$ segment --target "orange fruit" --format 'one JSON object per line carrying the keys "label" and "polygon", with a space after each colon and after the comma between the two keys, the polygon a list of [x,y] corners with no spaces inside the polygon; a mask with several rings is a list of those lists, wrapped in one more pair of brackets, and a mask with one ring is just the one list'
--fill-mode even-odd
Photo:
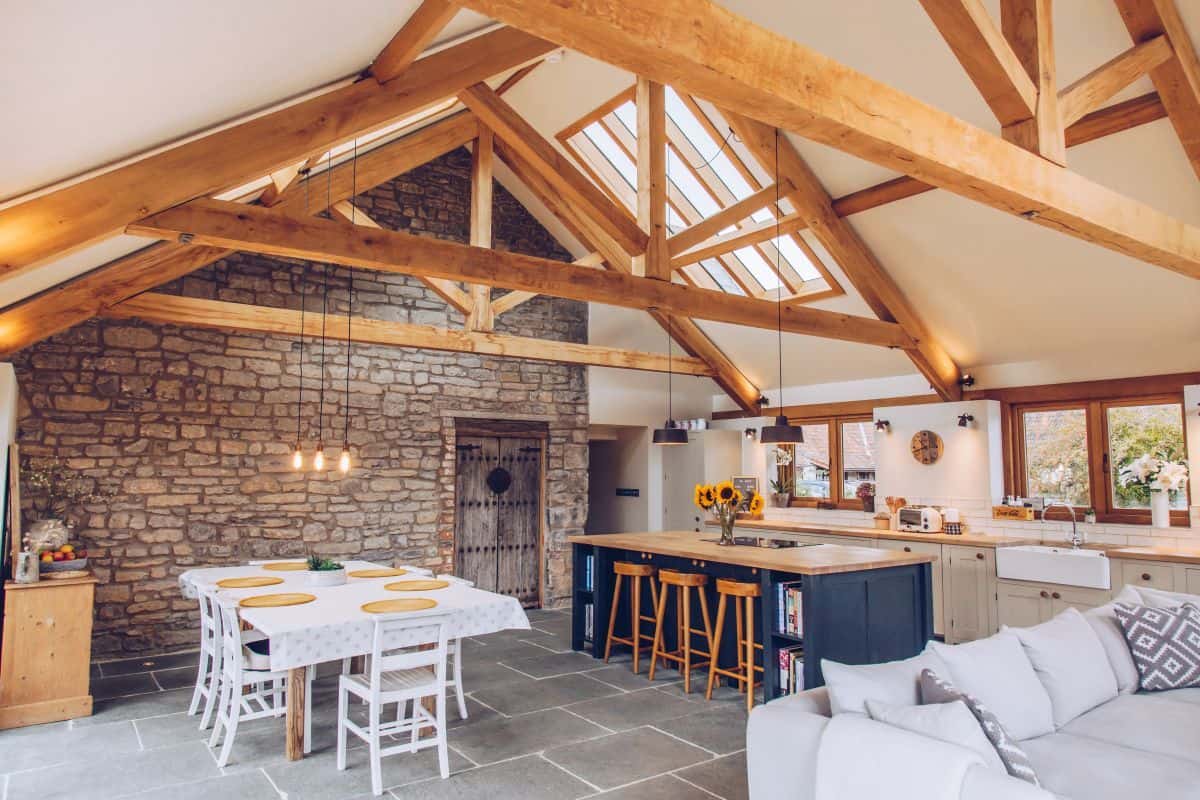
{"label": "orange fruit", "polygon": [[40,559],[43,562],[53,562],[53,555],[50,551],[46,551],[41,554]]}
{"label": "orange fruit", "polygon": [[68,553],[73,552],[75,548],[69,544],[64,544],[59,548],[61,552]]}

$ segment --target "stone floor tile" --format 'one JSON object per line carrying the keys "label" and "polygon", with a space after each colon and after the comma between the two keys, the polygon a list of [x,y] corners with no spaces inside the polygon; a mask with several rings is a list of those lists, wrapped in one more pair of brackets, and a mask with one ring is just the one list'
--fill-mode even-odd
{"label": "stone floor tile", "polygon": [[543,756],[576,776],[602,789],[616,788],[630,782],[686,767],[710,759],[709,753],[650,728],[639,728],[596,739],[547,750]]}
{"label": "stone floor tile", "polygon": [[[648,665],[644,660],[640,665],[640,673],[633,673],[629,663],[617,663],[615,657],[613,663],[587,672],[587,676],[628,691],[635,691],[653,686],[668,686],[682,679],[676,670],[656,669],[655,680],[651,682],[648,676]],[[603,661],[593,662],[602,665]]]}
{"label": "stone floor tile", "polygon": [[[311,754],[302,760],[292,762],[284,761],[265,766],[264,770],[278,789],[287,795],[288,800],[328,800],[332,798],[344,798],[371,791],[370,772],[367,747],[348,748],[346,771],[336,770],[336,754],[333,748]],[[439,776],[436,749],[431,748],[414,753],[400,753],[382,758],[383,785],[385,789]],[[470,768],[470,763],[451,749],[449,761],[451,773]]]}
{"label": "stone floor tile", "polygon": [[605,735],[608,731],[562,709],[551,709],[508,718],[497,717],[479,725],[457,730],[451,736],[450,743],[468,758],[477,764],[487,764],[541,752],[548,748]]}
{"label": "stone floor tile", "polygon": [[725,755],[745,749],[745,732],[747,717],[745,710],[739,705],[725,704],[675,718],[652,723],[653,727],[720,755]]}
{"label": "stone floor tile", "polygon": [[196,667],[185,666],[162,670],[156,670],[151,673],[154,679],[163,690],[169,690],[187,687],[194,688],[196,678]]}
{"label": "stone floor tile", "polygon": [[[464,658],[463,671],[463,687],[466,692],[470,693],[487,688],[520,681],[528,678],[503,662],[487,660],[474,657],[472,653]],[[542,655],[553,655],[543,651]]]}
{"label": "stone floor tile", "polygon": [[262,770],[255,770],[246,772],[217,777],[186,784],[171,786],[169,790],[158,788],[127,796],[129,800],[152,799],[157,800],[168,797],[173,800],[273,800],[279,796]]}
{"label": "stone floor tile", "polygon": [[749,800],[745,755],[744,751],[739,753],[723,757],[679,771],[675,774],[689,782],[695,784],[727,800]]}
{"label": "stone floor tile", "polygon": [[93,705],[93,714],[88,717],[82,717],[73,721],[74,728],[176,713],[187,709],[192,693],[191,689],[180,689],[167,692],[160,692],[95,701]]}
{"label": "stone floor tile", "polygon": [[507,667],[534,678],[545,678],[597,669],[604,663],[578,652],[554,653],[548,652],[534,657],[517,660],[506,660],[500,663]]}
{"label": "stone floor tile", "polygon": [[94,700],[104,700],[116,697],[153,692],[157,692],[161,689],[155,682],[150,673],[142,672],[98,679],[90,681],[90,690]]}
{"label": "stone floor tile", "polygon": [[596,795],[594,800],[675,800],[712,800],[711,794],[671,775],[663,775]]}
{"label": "stone floor tile", "polygon": [[403,787],[394,791],[395,796],[404,800],[570,800],[592,794],[594,789],[538,756],[527,757],[469,770],[452,775],[448,780],[435,779]]}
{"label": "stone floor tile", "polygon": [[81,762],[85,764],[95,758],[137,752],[139,748],[137,733],[130,722],[117,722],[113,724],[73,729],[68,725],[40,725],[0,732],[0,772],[6,773],[70,763],[73,769]]}
{"label": "stone floor tile", "polygon": [[649,688],[613,697],[608,697],[576,703],[566,707],[571,711],[611,730],[627,730],[689,714],[696,713],[701,709],[686,700]]}
{"label": "stone floor tile", "polygon": [[7,800],[87,800],[91,798],[111,798],[219,776],[220,772],[206,746],[200,742],[190,742],[171,747],[110,757],[94,758],[68,769],[56,766],[12,774],[8,778]]}
{"label": "stone floor tile", "polygon": [[503,714],[513,715],[551,708],[582,700],[618,694],[619,690],[580,674],[573,674],[539,680],[529,679],[479,691],[473,693],[478,700]]}
{"label": "stone floor tile", "polygon": [[198,651],[189,651],[180,653],[156,656],[134,657],[123,659],[101,662],[97,664],[104,677],[109,677],[182,667],[196,667],[198,663]]}

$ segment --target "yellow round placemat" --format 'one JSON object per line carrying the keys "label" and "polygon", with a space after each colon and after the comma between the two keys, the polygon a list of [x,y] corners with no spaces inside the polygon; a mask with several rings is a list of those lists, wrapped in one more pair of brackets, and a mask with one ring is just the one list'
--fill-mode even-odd
{"label": "yellow round placemat", "polygon": [[407,574],[407,570],[400,568],[377,568],[373,569],[366,569],[349,572],[348,576],[354,578],[376,578],[395,577]]}
{"label": "yellow round placemat", "polygon": [[430,591],[445,588],[449,586],[449,582],[444,580],[424,579],[419,579],[415,580],[410,580],[394,582],[384,585],[383,589],[394,591]]}
{"label": "yellow round placemat", "polygon": [[316,596],[305,593],[277,593],[279,594],[258,595],[240,600],[239,606],[247,608],[264,608],[290,606],[305,604],[316,600]]}
{"label": "yellow round placemat", "polygon": [[307,569],[307,562],[274,562],[261,565],[262,569],[270,571],[303,571]]}
{"label": "yellow round placemat", "polygon": [[217,582],[216,585],[221,588],[229,589],[238,588],[251,588],[275,585],[283,583],[283,579],[278,577],[260,576],[251,576],[247,577],[237,577],[224,579]]}
{"label": "yellow round placemat", "polygon": [[362,605],[361,609],[365,612],[378,614],[425,610],[437,606],[437,601],[426,598],[404,598],[373,601]]}

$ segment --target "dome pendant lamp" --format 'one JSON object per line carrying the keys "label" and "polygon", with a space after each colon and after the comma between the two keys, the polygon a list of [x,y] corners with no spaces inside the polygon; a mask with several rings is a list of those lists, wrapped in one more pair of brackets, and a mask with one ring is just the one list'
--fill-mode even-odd
{"label": "dome pendant lamp", "polygon": [[687,445],[689,441],[687,431],[677,426],[672,413],[672,354],[673,346],[670,328],[670,318],[668,315],[667,320],[668,346],[668,414],[664,427],[654,430],[652,440],[655,445]]}
{"label": "dome pendant lamp", "polygon": [[[774,425],[763,426],[760,432],[759,441],[764,444],[795,444],[804,442],[802,427],[791,426],[785,414],[781,413],[775,417]],[[775,176],[776,198],[773,211],[776,223],[775,246],[774,253],[776,273],[781,274],[779,262],[780,256],[780,220],[779,145],[779,129],[775,128]],[[779,408],[782,413],[783,406],[782,328],[782,279],[777,285],[777,343],[779,374]]]}

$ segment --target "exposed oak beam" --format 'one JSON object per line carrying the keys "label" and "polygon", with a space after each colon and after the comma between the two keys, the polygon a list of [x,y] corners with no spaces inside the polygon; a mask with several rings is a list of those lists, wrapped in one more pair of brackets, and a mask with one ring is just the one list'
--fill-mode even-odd
{"label": "exposed oak beam", "polygon": [[[449,305],[464,315],[469,315],[472,308],[472,299],[456,282],[441,279],[418,276],[422,282],[443,299]],[[369,214],[354,206],[350,200],[343,200],[334,203],[330,210],[338,217],[348,222],[370,228],[383,229]]]}
{"label": "exposed oak beam", "polygon": [[1173,52],[1169,42],[1165,36],[1159,36],[1135,46],[1110,60],[1061,91],[1058,100],[1060,115],[1065,126],[1073,123],[1100,106],[1106,101],[1163,62],[1172,57]]}
{"label": "exposed oak beam", "polygon": [[1005,37],[989,15],[981,0],[920,0],[923,7],[1001,124],[1010,125],[1033,117],[1036,107],[1038,90]]}
{"label": "exposed oak beam", "polygon": [[658,0],[651,4],[628,0],[465,0],[463,5],[587,54],[752,117],[917,178],[983,204],[1190,277],[1200,277],[1200,230],[1052,163],[731,12],[709,0]]}
{"label": "exposed oak beam", "polygon": [[1037,90],[1034,113],[1031,119],[1003,123],[1002,137],[1059,165],[1066,165],[1064,134],[1057,103],[1057,78],[1053,32],[1052,0],[1001,0],[1001,28],[1013,51]]}
{"label": "exposed oak beam", "polygon": [[0,211],[0,276],[11,275],[115,233],[138,218],[199,196],[219,193],[312,156],[454,96],[460,89],[542,57],[555,46],[522,32],[507,28],[488,33],[418,61],[400,77],[383,85],[364,80],[195,139]]}
{"label": "exposed oak beam", "polygon": [[[593,345],[443,328],[424,325],[351,317],[349,321],[349,336],[352,342],[548,361],[555,362],[660,372],[668,371],[667,355]],[[120,319],[136,318],[151,322],[189,327],[207,327],[292,336],[298,335],[301,327],[300,311],[154,293],[147,293],[121,303],[105,311],[103,316]],[[319,315],[309,314],[304,319],[304,336],[319,338],[324,335],[331,341],[346,340],[347,317],[329,314],[323,327]],[[697,358],[675,357],[670,368],[676,373],[709,377],[712,370]]]}
{"label": "exposed oak beam", "polygon": [[779,175],[795,187],[789,198],[806,222],[810,231],[833,257],[862,297],[880,319],[895,322],[917,343],[917,348],[907,352],[910,358],[938,395],[947,400],[961,399],[960,370],[948,353],[932,335],[920,315],[871,250],[848,223],[834,211],[832,198],[793,144],[775,128],[732,112],[722,111],[736,134],[764,169],[773,169],[777,159]]}
{"label": "exposed oak beam", "polygon": [[306,166],[307,161],[299,161],[274,172],[270,173],[270,182],[258,198],[259,204],[268,207],[277,205],[285,192],[297,178]]}
{"label": "exposed oak beam", "polygon": [[553,185],[570,202],[583,210],[623,248],[633,256],[645,252],[648,237],[627,210],[615,204],[544,137],[485,84],[477,84],[460,92],[460,99],[511,148],[518,152]]}
{"label": "exposed oak beam", "polygon": [[1160,97],[1194,171],[1200,177],[1200,60],[1180,16],[1174,0],[1116,0],[1116,5],[1134,42],[1140,43],[1165,34],[1173,49],[1175,58],[1166,60],[1150,71],[1150,77]]}
{"label": "exposed oak beam", "polygon": [[[362,267],[401,274],[420,275],[528,291],[643,310],[652,309],[704,319],[767,329],[774,328],[776,306],[773,302],[562,263],[553,260],[480,248],[392,231],[367,229],[312,217],[300,218],[253,206],[202,198],[132,223],[126,233],[164,239],[191,238],[195,243],[273,255]],[[782,309],[782,329],[789,332],[888,347],[911,348],[916,345],[897,324],[785,303]]]}
{"label": "exposed oak beam", "polygon": [[672,267],[676,269],[711,258],[720,256],[747,246],[771,240],[776,236],[777,228],[780,235],[787,235],[807,228],[807,223],[802,215],[793,213],[774,219],[766,220],[748,225],[731,234],[714,237],[672,259]]}
{"label": "exposed oak beam", "polygon": [[667,149],[665,88],[662,84],[638,77],[635,91],[637,118],[637,222],[648,238],[645,253],[634,260],[634,274],[665,281],[671,280],[672,271],[667,242],[667,182],[666,171]]}
{"label": "exposed oak beam", "polygon": [[777,193],[781,196],[786,196],[791,190],[791,186],[786,184],[778,187],[773,183],[765,187],[692,225],[669,238],[667,244],[669,253],[673,257],[686,251],[717,235],[721,231],[738,223],[774,203]]}
{"label": "exposed oak beam", "polygon": [[458,6],[445,0],[423,0],[406,22],[377,56],[368,69],[368,73],[379,83],[384,83],[399,76],[415,62],[442,29],[448,24],[458,11]]}
{"label": "exposed oak beam", "polygon": [[[232,254],[232,250],[164,241],[125,256],[0,311],[0,353],[12,353],[95,316],[102,309],[169,282]],[[478,122],[472,113],[462,112],[358,155],[356,177],[352,163],[337,164],[330,175],[316,176],[321,188],[310,193],[311,205],[306,211],[314,214],[323,211],[327,187],[335,203],[378,185],[472,141],[478,133]],[[303,214],[307,207],[302,181],[285,191],[275,209],[286,213]]]}
{"label": "exposed oak beam", "polygon": [[[482,124],[472,152],[470,219],[470,242],[472,246],[490,249],[493,245],[493,169],[494,155],[493,144],[494,136],[490,128]],[[467,329],[478,332],[488,332],[493,329],[494,319],[491,304],[491,286],[474,284],[469,287],[471,308],[467,321]]]}

